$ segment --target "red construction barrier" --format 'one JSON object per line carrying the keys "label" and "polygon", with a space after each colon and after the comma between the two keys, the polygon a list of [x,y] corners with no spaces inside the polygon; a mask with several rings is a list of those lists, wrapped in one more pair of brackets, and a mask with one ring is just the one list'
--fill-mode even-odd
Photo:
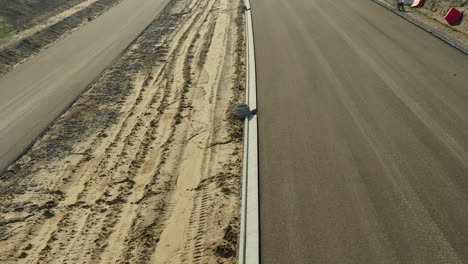
{"label": "red construction barrier", "polygon": [[451,8],[448,12],[445,17],[445,20],[451,25],[457,23],[462,16],[462,12],[454,8]]}
{"label": "red construction barrier", "polygon": [[415,8],[413,7],[420,7],[424,2],[424,0],[414,0],[411,6],[411,7]]}

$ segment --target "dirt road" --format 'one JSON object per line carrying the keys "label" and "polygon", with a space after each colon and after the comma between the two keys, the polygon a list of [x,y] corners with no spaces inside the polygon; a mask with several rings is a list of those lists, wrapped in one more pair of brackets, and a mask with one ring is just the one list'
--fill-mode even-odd
{"label": "dirt road", "polygon": [[73,105],[0,179],[0,263],[41,263],[236,263],[242,160],[242,121],[236,119],[232,113],[235,105],[244,100],[244,54],[243,15],[240,11],[240,2],[224,0],[173,0],[127,51],[107,69]]}
{"label": "dirt road", "polygon": [[34,58],[17,67],[6,75],[0,78],[1,95],[0,100],[0,170],[4,169],[6,165],[14,160],[49,124],[73,102],[76,98],[134,39],[156,16],[162,9],[167,2],[166,0],[154,0],[148,1],[138,0],[136,1],[125,1],[114,7],[91,23],[83,27]]}
{"label": "dirt road", "polygon": [[362,0],[329,1],[325,0],[251,0],[256,50],[259,113],[260,189],[262,263],[300,263],[468,263],[468,57],[394,14],[370,1]]}

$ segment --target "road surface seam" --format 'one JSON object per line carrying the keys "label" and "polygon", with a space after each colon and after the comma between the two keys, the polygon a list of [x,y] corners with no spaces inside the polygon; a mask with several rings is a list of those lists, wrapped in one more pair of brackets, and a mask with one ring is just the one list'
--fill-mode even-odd
{"label": "road surface seam", "polygon": [[372,0],[372,1],[389,10],[424,30],[429,33],[444,41],[455,48],[468,55],[468,47],[462,43],[443,32],[430,26],[425,24],[414,18],[406,14],[399,12],[396,11],[391,5],[387,3],[382,0]]}
{"label": "road surface seam", "polygon": [[[239,263],[244,264],[256,264],[260,262],[259,251],[259,201],[258,192],[259,188],[258,183],[258,143],[257,116],[253,115],[245,120],[244,139],[244,164],[242,184],[241,224],[239,248]],[[252,109],[257,109],[256,86],[255,59],[254,48],[252,20],[249,0],[245,0],[245,20],[246,48],[246,103]]]}

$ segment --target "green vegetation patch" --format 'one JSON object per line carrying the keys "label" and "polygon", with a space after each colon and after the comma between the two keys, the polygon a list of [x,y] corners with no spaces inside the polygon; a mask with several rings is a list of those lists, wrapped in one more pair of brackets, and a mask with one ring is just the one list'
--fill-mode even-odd
{"label": "green vegetation patch", "polygon": [[12,25],[8,25],[9,24],[5,25],[0,25],[0,40],[7,37],[13,33],[14,33],[15,29],[16,28]]}

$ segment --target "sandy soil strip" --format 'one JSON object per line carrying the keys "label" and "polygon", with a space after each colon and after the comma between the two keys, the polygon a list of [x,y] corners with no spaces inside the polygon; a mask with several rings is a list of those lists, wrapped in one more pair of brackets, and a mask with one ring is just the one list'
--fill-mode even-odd
{"label": "sandy soil strip", "polygon": [[243,1],[217,0],[173,0],[142,35],[36,143],[29,151],[0,177],[0,262],[41,263],[236,263],[242,160],[242,122],[236,119],[232,111],[235,105],[244,101],[244,51],[243,16],[239,7]]}

